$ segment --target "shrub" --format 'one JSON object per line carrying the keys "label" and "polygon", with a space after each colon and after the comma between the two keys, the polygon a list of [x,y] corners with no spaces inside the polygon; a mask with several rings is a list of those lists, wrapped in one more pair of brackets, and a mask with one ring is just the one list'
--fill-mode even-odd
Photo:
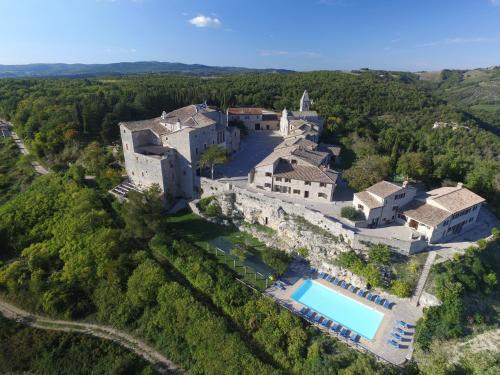
{"label": "shrub", "polygon": [[365,218],[363,212],[360,211],[351,206],[346,206],[341,209],[341,216],[345,218],[353,221],[357,221],[364,220]]}
{"label": "shrub", "polygon": [[221,216],[222,213],[221,210],[220,206],[216,203],[212,203],[206,208],[205,213],[210,217],[216,217]]}
{"label": "shrub", "polygon": [[211,196],[204,198],[200,199],[198,203],[198,207],[200,210],[201,211],[205,213],[211,202],[215,200],[215,196]]}
{"label": "shrub", "polygon": [[411,285],[407,282],[403,280],[398,279],[393,281],[391,285],[391,292],[399,297],[405,298],[406,297],[410,297],[412,293],[412,289]]}
{"label": "shrub", "polygon": [[301,257],[306,258],[309,254],[309,250],[305,247],[301,247],[297,249],[297,252]]}
{"label": "shrub", "polygon": [[500,229],[495,227],[493,229],[492,227],[491,233],[494,238],[496,238],[500,237]]}

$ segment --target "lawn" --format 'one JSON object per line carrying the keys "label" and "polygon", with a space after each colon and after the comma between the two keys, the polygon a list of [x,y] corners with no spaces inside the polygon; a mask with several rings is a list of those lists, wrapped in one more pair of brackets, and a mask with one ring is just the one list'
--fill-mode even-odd
{"label": "lawn", "polygon": [[[249,234],[241,231],[234,227],[226,227],[208,222],[196,214],[184,212],[168,217],[168,227],[172,234],[194,243],[217,256],[219,262],[224,263],[231,267],[246,281],[261,289],[265,289],[267,279],[272,275],[278,275],[285,272],[291,259],[287,254],[279,250],[270,248]],[[243,250],[244,256],[238,256],[232,252],[236,248]],[[272,231],[272,228],[260,228],[257,230]]]}

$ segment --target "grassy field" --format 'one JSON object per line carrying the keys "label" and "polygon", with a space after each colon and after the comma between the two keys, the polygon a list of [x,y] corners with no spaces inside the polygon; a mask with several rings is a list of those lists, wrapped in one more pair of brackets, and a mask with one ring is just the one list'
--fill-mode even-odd
{"label": "grassy field", "polygon": [[[290,261],[290,257],[280,250],[270,248],[249,234],[241,231],[234,227],[226,227],[208,222],[196,214],[190,213],[180,213],[169,217],[168,222],[169,231],[174,235],[185,239],[196,244],[216,256],[219,261],[233,268],[245,282],[249,283],[261,290],[266,287],[266,278],[269,282],[269,276],[275,276],[284,272]],[[236,248],[244,250],[245,256],[238,256],[232,251]],[[257,229],[271,234],[272,229],[258,225]]]}
{"label": "grassy field", "polygon": [[476,110],[480,110],[490,112],[495,112],[500,111],[500,104],[478,104],[471,107]]}

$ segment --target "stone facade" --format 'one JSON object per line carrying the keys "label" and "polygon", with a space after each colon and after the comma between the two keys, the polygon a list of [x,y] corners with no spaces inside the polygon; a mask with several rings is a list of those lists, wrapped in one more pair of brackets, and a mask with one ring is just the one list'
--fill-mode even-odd
{"label": "stone facade", "polygon": [[158,185],[164,194],[172,197],[193,198],[198,196],[200,187],[198,174],[200,157],[207,148],[215,145],[225,149],[229,154],[239,150],[239,129],[223,125],[224,117],[222,113],[209,108],[204,104],[184,107],[169,113],[164,112],[160,117],[148,120],[129,122],[123,122],[119,123],[127,175],[131,182],[139,188],[148,188],[154,184]]}

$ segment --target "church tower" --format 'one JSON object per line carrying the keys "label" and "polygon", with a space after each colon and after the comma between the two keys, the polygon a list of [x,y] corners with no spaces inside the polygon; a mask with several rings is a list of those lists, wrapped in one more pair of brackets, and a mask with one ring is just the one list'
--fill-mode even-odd
{"label": "church tower", "polygon": [[310,111],[311,105],[311,101],[308,94],[307,90],[305,90],[300,100],[300,111]]}
{"label": "church tower", "polygon": [[282,136],[284,137],[288,137],[290,129],[289,121],[288,116],[288,112],[286,108],[284,110],[283,108],[282,115],[280,121],[280,131]]}

